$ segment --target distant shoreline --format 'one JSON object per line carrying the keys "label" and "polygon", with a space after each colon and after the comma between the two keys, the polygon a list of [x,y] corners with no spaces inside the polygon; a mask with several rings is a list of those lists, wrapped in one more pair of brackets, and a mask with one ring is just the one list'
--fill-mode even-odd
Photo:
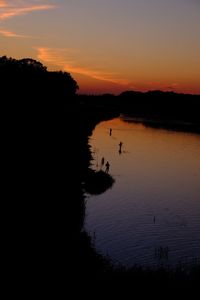
{"label": "distant shoreline", "polygon": [[123,121],[127,122],[142,123],[144,126],[154,128],[167,130],[176,131],[188,132],[193,133],[200,134],[200,125],[199,123],[173,119],[172,120],[168,119],[164,119],[141,116],[129,114],[121,114],[120,117]]}

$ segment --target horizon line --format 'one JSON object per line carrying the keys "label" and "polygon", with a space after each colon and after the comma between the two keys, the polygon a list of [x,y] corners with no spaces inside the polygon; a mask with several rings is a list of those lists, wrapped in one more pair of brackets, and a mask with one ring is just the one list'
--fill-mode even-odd
{"label": "horizon line", "polygon": [[166,91],[158,89],[155,89],[151,90],[144,91],[138,90],[125,90],[119,93],[112,93],[108,92],[102,93],[89,93],[91,92],[85,93],[77,91],[77,95],[82,96],[103,96],[107,95],[112,96],[120,96],[121,94],[129,92],[145,94],[152,92],[172,93],[178,95],[185,95],[196,96],[200,96],[200,93],[192,93],[178,92],[171,90]]}

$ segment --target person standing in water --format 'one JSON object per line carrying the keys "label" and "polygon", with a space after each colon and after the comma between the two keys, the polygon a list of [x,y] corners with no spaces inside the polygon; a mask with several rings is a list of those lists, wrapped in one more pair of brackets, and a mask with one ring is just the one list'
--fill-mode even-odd
{"label": "person standing in water", "polygon": [[120,141],[119,146],[119,152],[121,155],[121,148],[123,143]]}
{"label": "person standing in water", "polygon": [[108,173],[109,171],[110,165],[108,161],[107,161],[106,165],[104,166],[106,166],[105,173]]}
{"label": "person standing in water", "polygon": [[112,134],[112,129],[110,127],[110,137]]}

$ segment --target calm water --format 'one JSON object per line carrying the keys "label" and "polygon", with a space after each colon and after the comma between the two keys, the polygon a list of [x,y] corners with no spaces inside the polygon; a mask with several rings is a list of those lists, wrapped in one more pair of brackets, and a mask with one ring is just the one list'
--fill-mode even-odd
{"label": "calm water", "polygon": [[[128,123],[119,118],[103,122],[96,127],[90,140],[93,152],[93,169],[99,170],[102,156],[110,162],[110,174],[115,178],[115,183],[111,189],[107,190],[104,194],[96,196],[88,196],[87,200],[85,228],[94,237],[94,241],[97,251],[110,256],[114,262],[119,262],[127,266],[138,264],[145,266],[155,266],[162,264],[173,266],[179,263],[190,263],[200,258],[200,135],[148,128],[139,123]],[[119,153],[119,141],[123,142],[121,155]],[[109,128],[113,128],[111,137],[109,134]]]}

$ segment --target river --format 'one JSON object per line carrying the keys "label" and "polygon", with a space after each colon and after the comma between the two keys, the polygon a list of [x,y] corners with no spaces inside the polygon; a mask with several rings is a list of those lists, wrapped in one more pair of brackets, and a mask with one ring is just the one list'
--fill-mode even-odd
{"label": "river", "polygon": [[[85,228],[93,238],[94,244],[98,252],[109,256],[114,263],[119,263],[126,266],[140,265],[146,267],[156,267],[161,265],[173,267],[180,263],[185,264],[196,263],[200,258],[200,135],[196,134],[172,131],[147,127],[133,119],[126,122],[122,116],[113,120],[102,122],[96,127],[89,141],[93,155],[92,168],[96,170],[105,169],[105,165],[101,166],[102,156],[110,165],[109,173],[115,180],[114,186],[103,194],[95,196],[87,195]],[[119,142],[122,142],[121,152],[119,152]],[[110,128],[112,128],[112,132],[110,136]]]}

